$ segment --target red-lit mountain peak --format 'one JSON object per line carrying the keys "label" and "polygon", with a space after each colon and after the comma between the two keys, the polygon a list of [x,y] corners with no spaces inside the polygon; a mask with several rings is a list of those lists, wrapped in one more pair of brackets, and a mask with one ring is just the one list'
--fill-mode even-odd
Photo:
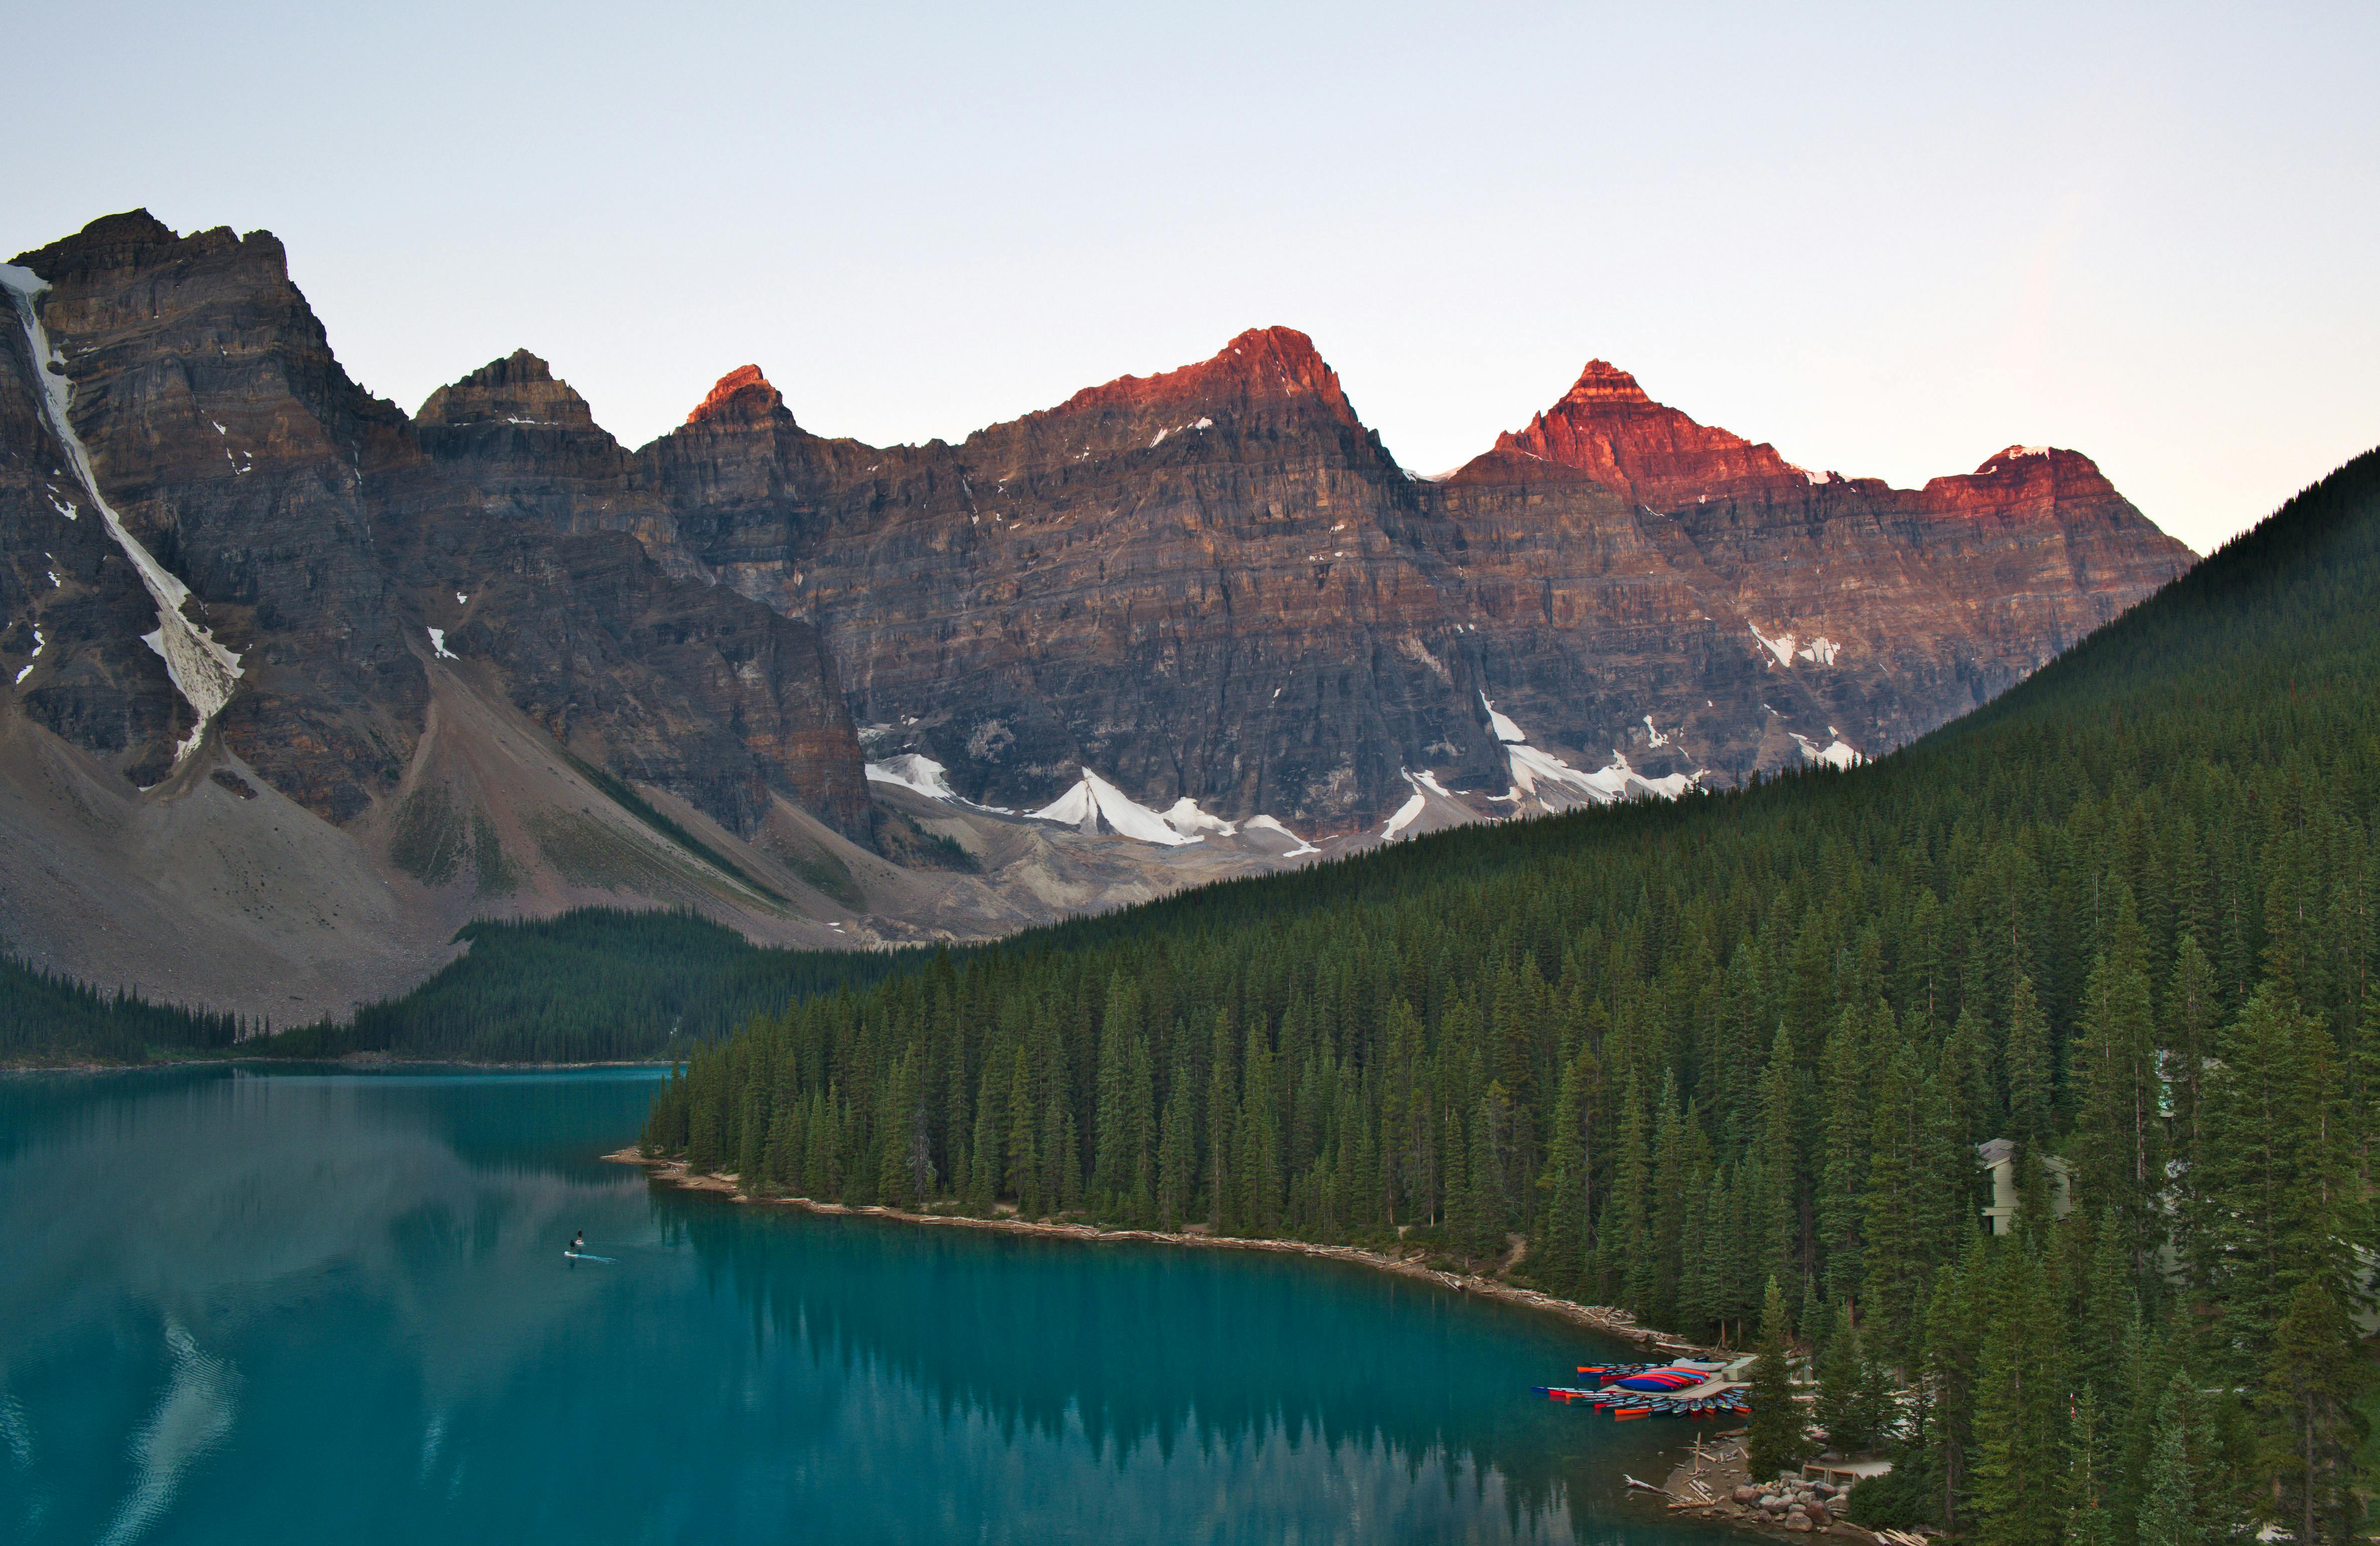
{"label": "red-lit mountain peak", "polygon": [[1767,444],[1751,443],[1727,430],[1705,425],[1651,398],[1631,373],[1601,359],[1594,359],[1560,400],[1519,432],[1500,434],[1491,456],[1478,459],[1457,476],[1475,480],[1508,476],[1518,456],[1585,472],[1633,502],[1664,510],[1710,498],[1742,496],[1805,482],[1805,476]]}
{"label": "red-lit mountain peak", "polygon": [[1315,396],[1339,411],[1352,414],[1335,372],[1318,353],[1308,335],[1290,327],[1273,326],[1245,331],[1207,360],[1146,377],[1128,375],[1079,392],[1054,410],[1062,414],[1116,408],[1138,408],[1168,404]]}
{"label": "red-lit mountain peak", "polygon": [[686,419],[687,425],[718,419],[754,423],[771,415],[783,406],[782,396],[767,380],[757,364],[746,364],[723,375]]}

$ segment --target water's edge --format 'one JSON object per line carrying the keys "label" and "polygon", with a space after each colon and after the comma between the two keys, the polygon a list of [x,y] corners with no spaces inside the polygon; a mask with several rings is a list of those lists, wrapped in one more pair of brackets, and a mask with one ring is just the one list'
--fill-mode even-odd
{"label": "water's edge", "polygon": [[[1275,1253],[1346,1262],[1548,1315],[1669,1357],[1729,1357],[1731,1351],[1690,1343],[1638,1325],[1624,1310],[1567,1300],[1490,1278],[1439,1272],[1413,1260],[1353,1247],[1325,1245],[1291,1239],[1238,1237],[1138,1229],[1101,1229],[1093,1225],[918,1212],[879,1205],[856,1206],[801,1198],[749,1194],[731,1175],[692,1173],[685,1161],[649,1156],[634,1145],[601,1156],[606,1162],[642,1168],[655,1183],[685,1190],[713,1193],[733,1203],[788,1208],[818,1215],[867,1216],[921,1225],[941,1225],[1085,1242],[1131,1242]],[[1730,1508],[1717,1512],[1715,1501],[1689,1491],[1700,1467],[1682,1460],[1658,1488],[1626,1476],[1631,1488],[1660,1496],[1673,1513],[1715,1509],[1697,1521],[1721,1531],[1767,1539],[1783,1534],[1765,1519]],[[1883,1546],[1875,1534],[1840,1521],[1831,1528],[1836,1534]]]}
{"label": "water's edge", "polygon": [[1723,1350],[1704,1346],[1639,1325],[1623,1309],[1581,1304],[1491,1278],[1439,1272],[1414,1260],[1357,1248],[1276,1238],[1255,1238],[1138,1229],[1103,1229],[1094,1225],[919,1212],[877,1205],[857,1206],[791,1197],[758,1196],[746,1192],[733,1175],[692,1174],[685,1161],[649,1156],[633,1145],[602,1156],[606,1162],[641,1167],[657,1182],[685,1189],[720,1193],[734,1202],[786,1207],[823,1215],[867,1215],[918,1224],[954,1226],[1085,1241],[1138,1242],[1213,1248],[1267,1251],[1354,1263],[1452,1290],[1549,1314],[1605,1335],[1638,1343],[1649,1351],[1674,1357],[1726,1356]]}

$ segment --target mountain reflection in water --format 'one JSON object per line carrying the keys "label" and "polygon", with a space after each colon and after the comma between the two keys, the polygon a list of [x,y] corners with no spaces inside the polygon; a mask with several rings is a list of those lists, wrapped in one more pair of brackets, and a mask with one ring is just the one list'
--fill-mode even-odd
{"label": "mountain reflection in water", "polygon": [[[1620,1494],[1620,1470],[1647,1474],[1683,1430],[1611,1425],[1531,1399],[1527,1389],[1605,1347],[1545,1320],[1350,1266],[1152,1245],[1074,1243],[755,1208],[662,1189],[596,1157],[632,1137],[652,1084],[643,1070],[529,1075],[205,1068],[103,1076],[44,1075],[0,1078],[0,1219],[12,1258],[0,1278],[0,1538],[21,1542],[287,1539],[687,1540],[1679,1540],[1688,1533]],[[579,1228],[612,1264],[565,1261],[560,1248]]]}

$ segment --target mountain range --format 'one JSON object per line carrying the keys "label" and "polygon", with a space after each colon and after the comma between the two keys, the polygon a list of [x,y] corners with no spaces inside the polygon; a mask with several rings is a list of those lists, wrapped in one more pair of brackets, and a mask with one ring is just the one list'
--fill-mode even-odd
{"label": "mountain range", "polygon": [[0,942],[35,966],[251,1015],[312,1016],[409,985],[453,955],[459,923],[609,901],[692,907],[774,943],[841,944],[986,936],[1203,881],[1276,869],[1466,822],[1739,785],[1755,776],[1883,754],[1990,699],[2186,568],[2192,560],[2074,450],[2013,444],[1915,491],[1816,471],[1652,400],[1628,373],[1597,359],[1556,404],[1457,470],[1432,479],[1401,468],[1305,334],[1260,328],[1183,370],[1116,380],[956,444],[877,447],[808,432],[758,367],[732,370],[675,431],[630,451],[539,358],[523,350],[466,374],[408,415],[348,378],[269,233],[176,234],[141,211],[104,218],[0,270],[15,317],[0,337]]}

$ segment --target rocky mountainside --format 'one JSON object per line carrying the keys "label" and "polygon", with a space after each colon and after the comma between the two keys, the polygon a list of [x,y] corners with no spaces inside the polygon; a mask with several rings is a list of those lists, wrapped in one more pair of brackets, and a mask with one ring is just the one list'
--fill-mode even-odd
{"label": "rocky mountainside", "polygon": [[1415,478],[1395,464],[1305,335],[1278,327],[1244,334],[1209,360],[1149,378],[1126,377],[952,444],[880,448],[807,432],[757,367],[729,373],[678,430],[629,456],[588,428],[584,407],[492,409],[452,428],[455,396],[489,373],[540,373],[520,355],[434,396],[419,420],[446,464],[497,499],[567,528],[633,530],[669,573],[710,579],[816,624],[829,643],[872,758],[924,757],[964,801],[1033,811],[1095,773],[1150,810],[1181,805],[1232,823],[1267,815],[1306,834],[1378,833],[1413,802],[1451,820],[1735,783],[1758,772],[1883,752],[1987,700],[2184,568],[2191,559],[2073,451],[2014,447],[1916,492],[1794,468],[1775,452],[1652,401],[1627,373],[1597,360],[1556,406],[1441,482]]}
{"label": "rocky mountainside", "polygon": [[347,378],[270,234],[176,234],[136,211],[0,267],[0,941],[41,965],[282,1019],[402,986],[435,967],[460,920],[621,899],[699,908],[764,939],[824,943],[988,933],[1471,821],[1735,783],[1757,772],[1884,751],[1993,695],[2180,570],[2189,560],[2076,453],[2013,448],[1917,492],[1802,471],[1767,448],[1694,423],[1598,361],[1555,408],[1442,481],[1402,469],[1304,334],[1257,329],[1188,368],[1111,382],[955,444],[878,447],[808,432],[756,366],[731,371],[674,432],[632,452],[536,356],[518,351],[440,389],[410,418]]}
{"label": "rocky mountainside", "polygon": [[[406,416],[346,377],[270,235],[176,235],[141,213],[104,220],[6,269],[9,325],[0,332],[0,659],[10,679],[0,751],[0,934],[35,961],[154,987],[179,971],[212,1002],[287,1015],[417,977],[463,916],[609,898],[622,875],[651,899],[711,907],[766,929],[767,883],[726,871],[604,795],[605,780],[678,806],[684,820],[749,840],[788,802],[830,832],[867,836],[872,814],[834,667],[813,628],[722,588],[669,577],[631,534],[481,518],[482,494],[443,470]],[[374,966],[317,938],[324,929],[376,938]],[[277,971],[297,986],[262,1001],[237,982]]]}

